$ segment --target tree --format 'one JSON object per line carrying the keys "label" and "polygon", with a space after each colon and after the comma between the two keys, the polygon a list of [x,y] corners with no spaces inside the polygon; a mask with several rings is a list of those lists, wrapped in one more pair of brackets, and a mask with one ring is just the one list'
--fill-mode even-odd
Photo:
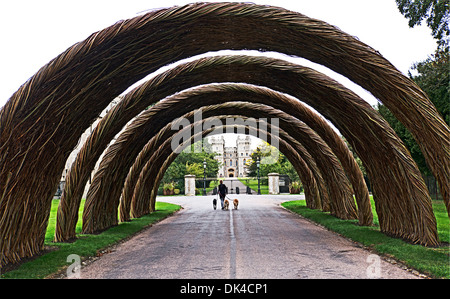
{"label": "tree", "polygon": [[[219,167],[219,162],[214,159],[215,154],[207,152],[204,147],[201,152],[187,151],[188,152],[182,151],[178,156],[171,164],[166,171],[162,180],[163,183],[167,183],[176,180],[182,179],[186,174],[191,173],[196,174],[194,175],[203,177],[203,162],[206,161],[206,177],[216,177]],[[207,139],[203,139],[203,144],[207,143]],[[198,144],[194,144],[190,146],[193,148]]]}
{"label": "tree", "polygon": [[[278,161],[276,160],[275,160],[270,157],[272,152],[277,149],[270,145],[266,142],[263,141],[251,154],[251,159],[249,163],[248,172],[249,176],[257,176],[257,161],[259,158],[260,164],[260,176],[266,176],[268,172],[265,170],[267,169],[266,165],[270,165]],[[270,159],[271,164],[267,163],[269,161],[266,159]],[[264,159],[265,163],[261,163]],[[265,169],[264,171],[262,170]]]}
{"label": "tree", "polygon": [[[425,92],[436,107],[446,123],[450,125],[450,88],[449,84],[450,80],[449,73],[450,68],[448,47],[449,43],[449,30],[448,26],[449,14],[449,0],[438,1],[396,0],[397,5],[400,11],[409,21],[409,26],[413,27],[420,24],[425,18],[428,26],[432,29],[433,37],[438,40],[438,44],[437,49],[434,54],[424,61],[414,64],[411,69],[416,71],[418,74],[413,76],[409,71],[410,78]],[[424,157],[418,145],[412,135],[394,116],[385,105],[378,104],[377,109],[380,113],[388,122],[397,134],[403,141],[423,174],[428,175],[432,174],[427,165]]]}
{"label": "tree", "polygon": [[436,107],[447,124],[450,124],[450,84],[449,86],[450,78],[450,71],[449,54],[448,49],[438,48],[435,54],[424,61],[417,63],[413,67],[419,74],[416,76],[409,75],[427,94]]}
{"label": "tree", "polygon": [[189,174],[197,176],[195,177],[199,177],[203,176],[204,172],[203,167],[201,163],[193,163],[189,164],[189,162],[186,162],[186,173]]}
{"label": "tree", "polygon": [[[414,76],[410,75],[411,79],[415,81],[429,97],[439,112],[446,123],[450,125],[450,88],[449,84],[450,80],[449,71],[450,67],[449,60],[449,52],[439,47],[436,53],[427,59],[414,65],[413,68],[417,71],[418,75]],[[428,167],[419,146],[416,142],[412,135],[394,116],[386,106],[379,104],[377,109],[380,113],[388,122],[400,138],[402,139],[418,166],[420,171],[425,175],[432,175]]]}
{"label": "tree", "polygon": [[448,44],[449,28],[449,0],[396,0],[396,3],[399,10],[409,21],[409,25],[411,28],[417,25],[421,25],[422,21],[425,19],[428,26],[432,31],[433,37],[437,39],[440,44]]}
{"label": "tree", "polygon": [[260,163],[260,176],[264,177],[273,172],[281,174],[285,174],[289,176],[291,180],[295,181],[299,181],[299,177],[294,167],[288,160],[285,155],[279,152],[275,160],[275,155],[270,154],[278,151],[275,147],[271,146],[267,143],[263,142],[262,144],[255,149],[251,155],[251,160],[250,160],[248,169],[249,171],[249,176],[256,177],[257,175],[257,167],[256,162],[259,157],[260,160],[265,159],[266,162],[271,161],[274,163]]}

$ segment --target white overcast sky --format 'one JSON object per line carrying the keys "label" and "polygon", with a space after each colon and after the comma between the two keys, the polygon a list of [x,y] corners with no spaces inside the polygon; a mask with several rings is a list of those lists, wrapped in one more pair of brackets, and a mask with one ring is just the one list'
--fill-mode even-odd
{"label": "white overcast sky", "polygon": [[[88,0],[67,1],[55,0],[3,0],[0,4],[0,108],[18,88],[41,67],[73,44],[83,40],[93,33],[113,24],[119,20],[134,17],[146,11],[164,7],[187,4],[196,1],[168,0],[161,1],[145,0]],[[424,25],[412,29],[408,27],[406,19],[399,13],[394,0],[291,0],[285,1],[255,0],[254,3],[283,7],[327,22],[356,37],[378,51],[402,72],[406,74],[413,63],[426,59],[436,49],[436,43],[431,35],[431,31]],[[344,79],[333,75],[338,80],[359,94],[374,106],[376,100]],[[312,66],[303,60],[278,56],[301,64]],[[329,73],[326,69],[318,67],[318,70]]]}

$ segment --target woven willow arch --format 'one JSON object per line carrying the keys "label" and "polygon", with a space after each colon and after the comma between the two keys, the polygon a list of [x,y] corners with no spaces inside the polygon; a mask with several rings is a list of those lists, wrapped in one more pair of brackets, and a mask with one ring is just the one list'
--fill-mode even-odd
{"label": "woven willow arch", "polygon": [[[376,193],[376,206],[380,221],[381,230],[413,241],[425,243],[421,238],[430,238],[432,242],[437,242],[436,223],[431,208],[431,201],[423,183],[413,184],[420,176],[414,176],[418,171],[416,165],[407,163],[408,152],[397,158],[398,153],[405,149],[394,134],[383,137],[383,134],[377,135],[370,131],[363,131],[364,135],[358,135],[357,141],[362,140],[367,143],[385,141],[372,149],[365,143],[360,146],[366,147],[367,151],[358,154],[362,160],[372,180],[374,189]],[[291,115],[296,116],[297,105],[289,98],[269,89],[245,84],[228,83],[207,85],[181,92],[162,101],[170,107],[172,102],[189,99],[192,104],[186,105],[181,105],[180,110],[158,111],[155,124],[151,129],[156,130],[161,128],[162,119],[172,119],[176,113],[182,114],[209,103],[213,101],[222,102],[235,100],[242,101],[266,103],[277,109],[289,111]],[[130,147],[119,145],[124,139],[134,140],[148,140],[148,136],[153,136],[156,132],[148,132],[142,125],[142,133],[129,133],[122,139],[110,147],[94,179],[91,189],[99,195],[94,196],[101,202],[107,202],[109,198],[117,198],[113,194],[117,194],[118,185],[110,186],[109,182],[118,180],[118,169],[128,169],[132,166],[123,158],[126,154],[131,157],[138,155],[133,151],[139,151],[143,146]],[[353,131],[364,128],[364,124],[379,126],[382,122],[373,123],[373,119],[377,119],[377,113],[372,113],[373,118],[369,121],[363,117],[346,115],[341,114],[341,118],[337,121],[345,130],[345,122],[349,123]],[[112,217],[109,221],[113,226],[117,220],[112,207],[109,212]],[[381,132],[388,133],[393,129],[380,127]],[[100,186],[94,186],[95,180],[101,182]],[[353,146],[356,150],[360,145],[355,142]],[[345,106],[346,112],[350,111],[352,107]],[[320,93],[320,88],[316,87],[315,94]],[[386,150],[391,151],[395,153],[386,155]],[[91,209],[86,201],[85,208]],[[140,128],[141,124],[137,123],[135,127]],[[332,109],[336,106],[331,106],[326,108]],[[103,205],[96,203],[99,208]],[[349,135],[349,140],[354,135]],[[345,132],[349,131],[348,127]]]}
{"label": "woven willow arch", "polygon": [[[244,84],[229,84],[221,84],[205,85],[179,93],[158,103],[150,109],[144,112],[145,117],[139,117],[118,137],[116,142],[109,147],[93,179],[87,195],[83,217],[83,233],[95,233],[117,224],[117,208],[124,180],[135,159],[150,137],[154,135],[175,117],[181,116],[193,109],[201,108],[205,105],[229,101],[248,101],[264,103],[277,102],[280,108],[292,113],[294,107],[300,105],[299,101],[265,88]],[[345,183],[346,178],[338,160],[326,144],[317,136],[316,142],[309,142],[309,148],[321,143],[322,148],[315,148],[315,155],[323,157],[315,160],[324,176],[328,176],[327,182],[330,190],[329,196],[335,198],[334,203],[344,202],[342,210],[339,205],[330,210],[340,218],[347,219],[350,209],[345,207],[346,201],[353,202],[350,191]],[[304,131],[308,130],[308,134],[303,135],[304,138],[317,134],[305,125]],[[338,167],[340,174],[334,173]],[[298,133],[294,131],[290,135]]]}
{"label": "woven willow arch", "polygon": [[[130,202],[130,210],[125,209],[121,209],[121,213],[126,213],[130,212],[133,218],[140,217],[154,211],[158,186],[167,168],[179,154],[170,149],[170,143],[174,135],[173,134],[164,141],[160,136],[170,132],[165,128],[153,138],[154,142],[150,141],[148,144],[154,149],[153,153],[147,161],[141,161],[145,164],[140,173],[130,172],[128,176],[136,176],[136,180],[127,180],[126,184],[132,192],[132,199]],[[296,141],[286,133],[280,129],[280,133],[286,137],[290,138],[289,142],[277,136],[273,136],[271,132],[258,128],[256,132],[266,134],[270,137],[269,142],[276,140],[281,152],[285,154],[294,167],[303,183],[305,190],[305,196],[308,207],[314,209],[321,209],[321,195],[320,187],[324,193],[324,185],[318,169],[311,171],[308,164],[301,156],[299,152],[303,154],[306,159],[311,159],[307,151],[304,150],[303,146]],[[195,134],[190,139],[191,142],[197,138],[202,138],[209,134],[213,135],[217,133],[214,128],[211,128]],[[180,131],[190,130],[195,126],[200,125],[212,118],[208,118],[194,123]],[[243,126],[225,126],[222,128],[228,128],[241,127],[243,131],[249,128]],[[182,151],[189,143],[185,142],[176,149]],[[251,134],[255,132],[247,130],[246,134]],[[121,207],[125,204],[122,196]],[[319,177],[320,181],[316,181],[315,177]],[[221,119],[229,116],[220,116]],[[295,143],[295,148],[290,145]],[[227,103],[235,105],[237,103]],[[151,185],[146,184],[151,181]],[[257,133],[253,136],[257,137]]]}
{"label": "woven willow arch", "polygon": [[[323,140],[297,119],[281,111],[265,105],[237,102],[231,102],[223,104],[202,107],[203,117],[210,121],[209,116],[218,115],[214,120],[224,120],[225,116],[216,114],[220,112],[228,116],[234,113],[244,115],[248,114],[254,117],[258,115],[263,117],[280,119],[282,127],[287,127],[287,131],[280,129],[281,140],[291,147],[295,148],[307,168],[312,170],[312,175],[317,182],[323,203],[317,198],[308,198],[309,206],[319,208],[326,207],[326,211],[330,211],[341,218],[352,219],[356,218],[355,208],[351,196],[350,187],[338,160],[332,156],[330,150]],[[157,158],[164,160],[171,151],[171,139],[176,132],[171,129],[172,125],[177,125],[181,122],[176,120],[164,127],[148,142],[140,153],[127,176],[121,198],[121,221],[128,220],[129,207],[133,201],[144,201],[147,195],[138,194],[134,191],[139,173],[146,172],[142,168],[152,168],[159,171]],[[339,200],[333,194],[327,195],[329,191],[336,190],[335,186],[329,190],[321,183],[325,180],[331,185],[330,179],[346,187],[340,191],[342,196],[350,200],[342,203],[331,202],[331,208],[328,197],[335,201]],[[334,177],[330,178],[330,172],[326,173],[322,179],[323,163],[318,168],[316,160],[323,159],[329,167],[334,167]],[[190,121],[195,121],[194,112],[190,112],[181,117]],[[307,173],[299,177],[306,177],[307,184],[310,180]],[[189,128],[184,128],[181,132],[188,132]],[[152,126],[151,121],[147,125]],[[145,178],[139,178],[142,182]],[[146,190],[152,190],[152,186]],[[137,200],[135,196],[141,196]],[[302,172],[301,168],[296,170]],[[135,218],[136,213],[132,213]],[[176,109],[175,105],[172,109]],[[310,143],[318,143],[313,145]]]}
{"label": "woven willow arch", "polygon": [[[132,210],[140,215],[144,215],[155,208],[157,190],[166,170],[178,155],[175,151],[167,151],[163,144],[155,153],[145,166],[140,174],[134,189],[134,193],[132,205]],[[280,151],[286,155],[293,165],[303,182],[305,189],[305,197],[308,207],[314,209],[320,209],[320,192],[314,178],[308,174],[309,170],[308,165],[297,152],[296,148],[302,148],[300,144],[293,139],[294,147],[290,145],[292,138],[289,143],[277,136],[273,136],[270,131],[264,131],[258,128],[256,132],[266,134],[271,137],[269,142],[276,140],[280,147]],[[203,137],[209,134],[215,135],[214,129],[209,129],[195,134],[191,137],[191,141],[198,137]],[[217,128],[229,128],[246,129],[245,126],[231,126],[225,125]],[[186,142],[177,147],[177,151],[183,150],[186,146]],[[166,159],[161,159],[158,155],[164,155],[164,152],[168,155]],[[283,134],[283,129],[279,132]],[[249,130],[248,134],[253,134]],[[151,181],[151,185],[146,184]]]}
{"label": "woven willow arch", "polygon": [[[2,197],[0,212],[1,265],[19,260],[24,257],[33,255],[42,249],[51,201],[66,160],[81,135],[110,101],[132,84],[159,67],[179,59],[209,51],[225,49],[260,49],[300,56],[327,66],[367,89],[389,108],[394,114],[411,132],[418,142],[430,167],[438,180],[449,212],[449,201],[448,180],[450,172],[449,128],[425,94],[409,79],[403,75],[376,51],[356,39],[325,23],[284,9],[243,3],[200,3],[160,10],[117,23],[92,35],[84,41],[74,45],[43,67],[12,96],[0,112],[0,193]],[[402,208],[393,205],[393,210]],[[412,178],[412,184],[417,184],[416,180]]]}
{"label": "woven willow arch", "polygon": [[[215,82],[244,82],[271,87],[280,90],[290,94],[293,82],[298,82],[298,88],[293,92],[293,96],[309,94],[308,103],[315,105],[317,110],[325,112],[328,110],[319,108],[326,105],[327,98],[315,100],[315,90],[309,90],[308,85],[312,82],[320,79],[320,88],[324,90],[331,88],[335,90],[347,90],[346,88],[322,74],[312,69],[290,63],[282,60],[265,57],[237,56],[226,56],[208,57],[185,63],[156,76],[142,85],[129,92],[100,122],[82,148],[66,177],[65,187],[58,211],[58,220],[56,230],[56,241],[63,241],[75,237],[75,228],[77,220],[79,204],[87,181],[98,159],[112,139],[131,118],[153,103],[180,90],[197,85]],[[332,148],[350,177],[351,181],[361,212],[364,216],[359,217],[362,225],[367,225],[371,223],[371,210],[369,206],[362,207],[363,203],[369,201],[367,187],[364,181],[363,176],[347,147],[325,121],[317,118],[312,121],[313,115],[302,110],[302,120],[317,132],[328,143],[332,143]],[[344,96],[345,105],[361,105],[363,100],[356,101],[352,98],[348,99]],[[364,111],[372,108],[362,106]]]}
{"label": "woven willow arch", "polygon": [[[141,201],[141,203],[136,203],[135,189],[138,179],[142,181],[140,177],[149,173],[157,169],[160,165],[153,162],[161,162],[157,160],[165,152],[162,144],[170,141],[175,133],[171,130],[172,125],[176,126],[181,122],[181,118],[168,124],[163,128],[154,136],[150,140],[139,154],[129,172],[125,181],[120,204],[120,211],[121,221],[129,221],[130,217],[136,218],[149,213],[149,205],[142,203],[147,201]],[[294,140],[290,143],[296,143],[299,151],[303,153],[305,160],[286,142],[282,139],[280,139],[282,151],[288,158],[292,157],[294,161],[290,161],[297,165],[296,169],[305,186],[308,190],[305,191],[309,207],[322,209],[321,198],[325,201],[329,203],[328,194],[321,173],[314,160],[305,148],[301,144]],[[204,122],[214,119],[211,117],[198,122],[194,123],[189,127],[184,128],[179,132],[183,134],[194,126],[203,126]],[[183,118],[192,119],[194,112],[184,114]],[[210,133],[213,129],[203,131],[203,136]],[[272,132],[265,132],[270,138]],[[194,135],[191,140],[196,137],[199,135]],[[223,116],[218,116],[219,119]],[[139,208],[132,208],[138,206]],[[290,137],[285,134],[284,136]]]}

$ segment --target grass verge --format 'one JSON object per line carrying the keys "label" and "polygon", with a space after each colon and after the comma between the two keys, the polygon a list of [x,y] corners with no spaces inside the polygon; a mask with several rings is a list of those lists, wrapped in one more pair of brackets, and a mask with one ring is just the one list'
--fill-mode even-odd
{"label": "grass verge", "polygon": [[[97,235],[78,235],[78,239],[74,242],[70,243],[55,243],[51,241],[54,235],[56,211],[59,200],[55,200],[52,205],[52,208],[45,240],[45,246],[50,251],[30,261],[23,263],[16,269],[2,274],[0,278],[20,278],[37,279],[44,278],[70,265],[71,261],[67,262],[67,257],[72,254],[79,255],[82,260],[101,254],[102,250],[108,247],[126,239],[152,224],[157,222],[171,215],[182,207],[177,205],[161,202],[156,202],[156,211],[152,213],[128,222],[121,223],[117,226],[109,229]],[[78,222],[77,229],[78,233],[81,229],[81,221]],[[80,207],[80,211],[84,210]]]}
{"label": "grass verge", "polygon": [[[256,193],[258,189],[258,180],[256,179],[238,178],[240,182],[242,182],[244,185],[249,187]],[[260,188],[261,194],[269,194],[268,185],[264,184],[264,185],[260,183]],[[244,193],[246,191],[244,190],[240,192]]]}
{"label": "grass verge", "polygon": [[321,211],[307,208],[304,199],[297,201],[290,201],[282,203],[282,206],[296,213],[321,225],[326,228],[363,245],[380,254],[397,260],[409,267],[434,278],[450,278],[450,249],[449,245],[450,233],[450,228],[449,219],[446,215],[445,207],[442,201],[433,201],[433,206],[438,224],[438,233],[442,246],[435,248],[431,248],[408,243],[400,239],[392,238],[380,232],[376,213],[374,213],[374,220],[375,226],[358,226],[356,220],[342,220]]}

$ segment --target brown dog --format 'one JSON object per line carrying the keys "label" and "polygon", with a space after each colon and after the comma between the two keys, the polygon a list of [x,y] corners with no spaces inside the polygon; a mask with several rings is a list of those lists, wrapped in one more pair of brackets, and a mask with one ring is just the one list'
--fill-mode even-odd
{"label": "brown dog", "polygon": [[233,200],[234,208],[237,209],[239,204],[239,200],[237,199],[235,199]]}
{"label": "brown dog", "polygon": [[226,198],[224,201],[224,210],[228,210],[229,208],[229,202]]}

